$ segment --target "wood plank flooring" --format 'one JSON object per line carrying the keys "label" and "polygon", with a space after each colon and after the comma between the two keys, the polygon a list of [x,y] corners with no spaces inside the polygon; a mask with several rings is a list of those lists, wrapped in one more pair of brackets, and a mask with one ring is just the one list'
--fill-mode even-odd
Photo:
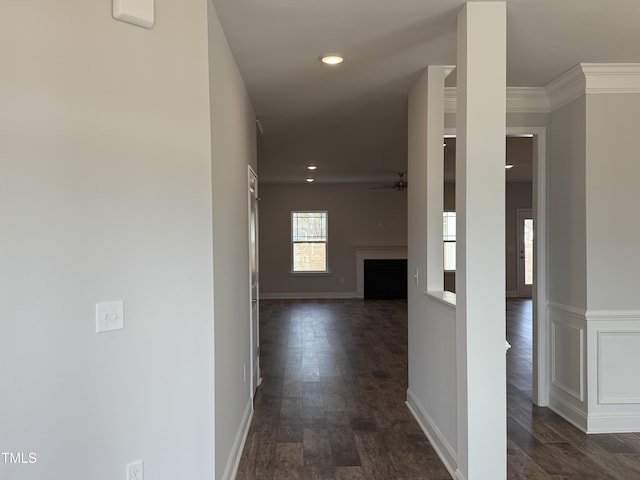
{"label": "wood plank flooring", "polygon": [[[316,300],[312,301],[262,301],[260,308],[262,382],[255,399],[255,410],[236,478],[240,480],[253,479],[415,480],[420,479],[442,480],[451,478],[405,405],[407,382],[407,332],[406,301]],[[547,409],[531,406],[531,340],[530,301],[509,301],[507,311],[507,335],[513,347],[508,354],[508,478],[513,479],[576,480],[581,479],[640,479],[640,434],[586,436]]]}

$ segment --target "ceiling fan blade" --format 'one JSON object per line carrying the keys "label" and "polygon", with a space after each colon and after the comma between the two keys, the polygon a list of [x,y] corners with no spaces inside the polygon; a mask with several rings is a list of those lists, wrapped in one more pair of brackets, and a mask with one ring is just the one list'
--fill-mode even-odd
{"label": "ceiling fan blade", "polygon": [[386,184],[369,187],[369,189],[393,189],[399,191],[405,190],[408,186],[408,183],[406,179],[406,174],[401,172],[398,175],[400,179],[392,184]]}

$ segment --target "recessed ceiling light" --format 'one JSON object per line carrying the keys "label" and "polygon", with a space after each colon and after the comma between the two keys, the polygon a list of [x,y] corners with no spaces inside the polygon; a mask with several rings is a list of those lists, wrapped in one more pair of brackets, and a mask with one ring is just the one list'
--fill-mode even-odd
{"label": "recessed ceiling light", "polygon": [[306,177],[306,182],[310,183],[314,182],[314,178],[310,177],[308,177],[307,179]]}
{"label": "recessed ceiling light", "polygon": [[336,54],[335,53],[331,54],[328,54],[321,56],[321,61],[326,64],[329,65],[336,65],[342,63],[344,60],[344,56],[340,54]]}
{"label": "recessed ceiling light", "polygon": [[308,170],[312,170],[312,171],[317,169],[317,166],[315,165],[308,165],[307,168]]}
{"label": "recessed ceiling light", "polygon": [[513,168],[514,165],[512,164],[507,164],[506,166],[505,164],[505,169],[509,169]]}

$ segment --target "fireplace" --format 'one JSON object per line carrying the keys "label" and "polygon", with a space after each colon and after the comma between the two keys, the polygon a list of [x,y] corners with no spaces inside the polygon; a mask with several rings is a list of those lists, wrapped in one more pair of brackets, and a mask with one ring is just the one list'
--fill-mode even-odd
{"label": "fireplace", "polygon": [[404,286],[404,296],[401,298],[406,298],[406,268],[407,250],[406,246],[385,246],[360,245],[355,246],[356,252],[356,264],[357,298],[365,298],[365,262],[371,260],[381,260],[385,261],[392,260],[402,260],[404,263],[404,272],[403,276]]}
{"label": "fireplace", "polygon": [[364,299],[407,299],[407,259],[370,259],[364,261]]}

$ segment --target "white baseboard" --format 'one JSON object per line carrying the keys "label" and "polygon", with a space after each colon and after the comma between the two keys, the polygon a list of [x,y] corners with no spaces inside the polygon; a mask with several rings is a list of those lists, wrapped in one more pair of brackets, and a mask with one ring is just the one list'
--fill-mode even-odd
{"label": "white baseboard", "polygon": [[585,412],[551,392],[550,391],[549,402],[549,408],[557,414],[582,431],[587,433],[587,416]]}
{"label": "white baseboard", "polygon": [[640,415],[608,414],[610,415],[589,415],[588,420],[588,429],[587,433],[591,434],[606,433],[635,433],[640,432]]}
{"label": "white baseboard", "polygon": [[640,432],[640,415],[634,414],[601,414],[603,415],[591,414],[587,415],[575,406],[563,400],[558,396],[551,393],[550,398],[549,408],[570,423],[585,433],[590,434],[633,433]]}
{"label": "white baseboard", "polygon": [[233,445],[224,470],[222,478],[224,480],[231,480],[235,478],[238,468],[253,415],[252,400],[249,399],[242,418],[241,423],[236,434]]}
{"label": "white baseboard", "polygon": [[407,389],[407,398],[406,405],[429,440],[439,457],[453,478],[464,480],[463,475],[458,475],[457,464],[457,454],[454,450],[413,393]]}
{"label": "white baseboard", "polygon": [[461,474],[460,470],[456,470],[455,474],[454,475],[454,479],[457,480],[466,480],[466,479],[462,473]]}
{"label": "white baseboard", "polygon": [[358,298],[357,292],[270,292],[268,293],[260,293],[259,298],[267,300],[268,299],[275,299],[279,300],[284,299],[351,299]]}

